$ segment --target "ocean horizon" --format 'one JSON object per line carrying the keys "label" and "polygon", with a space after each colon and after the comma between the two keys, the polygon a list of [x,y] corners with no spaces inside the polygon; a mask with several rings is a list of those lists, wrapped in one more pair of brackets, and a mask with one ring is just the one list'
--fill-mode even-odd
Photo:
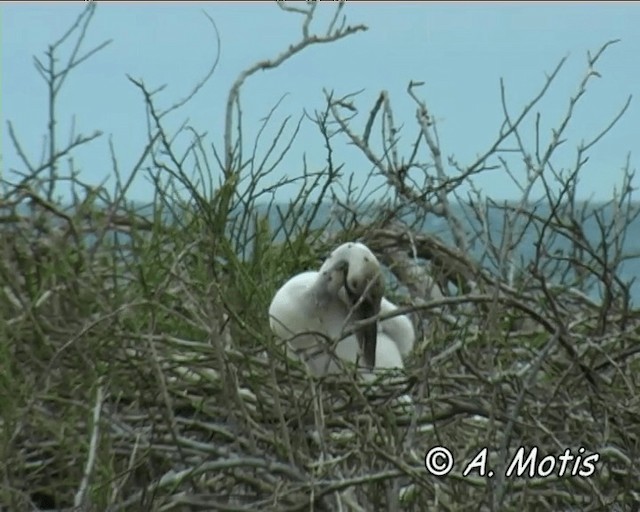
{"label": "ocean horizon", "polygon": [[[470,206],[459,203],[451,204],[451,211],[459,218],[468,243],[469,256],[483,267],[494,273],[506,270],[503,263],[501,270],[494,258],[489,257],[487,240],[491,240],[490,245],[499,246],[503,242],[505,233],[504,206],[516,206],[517,202],[503,201],[488,209],[486,219],[487,229],[483,231],[480,220],[475,216]],[[633,281],[630,288],[632,304],[640,303],[640,287],[635,279],[640,273],[640,215],[636,215],[640,208],[640,203],[630,203],[627,208],[636,216],[628,223],[623,237],[621,231],[617,242],[625,259],[619,266],[618,275],[624,282]],[[584,222],[579,226],[587,242],[597,248],[597,252],[603,257],[605,248],[610,251],[616,241],[614,229],[603,238],[602,226],[612,226],[616,211],[616,207],[603,202],[576,202],[575,210],[583,212]],[[512,236],[520,241],[512,252],[509,265],[512,273],[526,272],[527,265],[535,258],[541,223],[527,223],[526,214],[521,214],[513,224]],[[282,219],[290,207],[289,202],[270,203],[257,203],[251,216],[266,217],[270,228],[274,234],[273,243],[282,242],[285,238],[284,232],[296,232],[296,216],[289,216],[283,223]],[[445,218],[432,214],[425,216],[422,222],[416,223],[416,216],[404,207],[401,214],[396,218],[412,226],[416,232],[434,236],[449,246],[456,247],[452,232]],[[318,205],[305,205],[301,212],[306,213],[317,207],[317,213],[311,223],[311,229],[324,229],[335,233],[341,228],[337,219],[339,212],[334,203],[325,202]],[[545,245],[546,252],[561,257],[571,251],[571,241],[564,237],[559,236]],[[151,220],[154,215],[154,205],[140,202],[127,202],[127,212],[135,211],[138,216]],[[596,278],[591,285],[582,290],[594,300],[601,300],[602,289]],[[529,204],[529,211],[533,210],[540,219],[548,218],[551,211],[548,204]],[[234,222],[246,213],[239,208],[230,211],[228,227],[232,231]],[[175,221],[177,208],[166,208],[162,215],[164,221],[169,222]],[[364,214],[379,209],[380,205],[372,201],[361,208]],[[246,225],[246,238],[251,240],[254,224],[250,222]],[[29,216],[29,206],[21,205],[17,210],[20,215]],[[73,204],[61,207],[69,214],[73,213]],[[0,208],[0,218],[10,213],[7,208]],[[250,246],[242,256],[250,256]],[[618,231],[622,227],[618,219]],[[87,235],[87,240],[91,241],[91,235]]]}

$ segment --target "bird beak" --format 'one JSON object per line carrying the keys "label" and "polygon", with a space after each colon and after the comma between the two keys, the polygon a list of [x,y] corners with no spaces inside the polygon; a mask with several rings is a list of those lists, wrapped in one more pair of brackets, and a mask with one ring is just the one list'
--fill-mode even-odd
{"label": "bird beak", "polygon": [[[376,359],[377,333],[377,321],[364,326],[357,331],[356,335],[363,358],[364,364],[371,370],[375,367]],[[359,320],[365,320],[375,316],[380,312],[380,302],[367,297],[359,305],[354,312],[354,316]]]}

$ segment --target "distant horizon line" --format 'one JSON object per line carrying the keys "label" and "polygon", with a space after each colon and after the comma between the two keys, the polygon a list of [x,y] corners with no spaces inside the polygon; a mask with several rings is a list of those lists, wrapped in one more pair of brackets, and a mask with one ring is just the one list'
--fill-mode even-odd
{"label": "distant horizon line", "polygon": [[[588,204],[602,206],[610,203],[614,199],[598,199],[580,198],[575,200],[576,203],[581,205]],[[483,201],[492,201],[498,205],[503,204],[516,205],[523,204],[520,199],[493,199],[486,196]],[[294,199],[288,200],[259,201],[252,203],[257,206],[266,206],[270,204],[275,205],[289,205]],[[383,199],[372,199],[365,201],[361,201],[357,203],[351,203],[343,201],[340,203],[349,205],[362,204],[371,205],[387,201]],[[146,201],[135,199],[128,199],[128,201],[140,206],[150,206],[155,203],[152,201]],[[468,206],[470,203],[450,198],[449,203],[455,206]],[[640,198],[628,201],[624,201],[629,203],[633,206],[640,206]],[[532,205],[543,202],[543,199],[531,200],[524,203],[526,205]],[[323,200],[320,204],[332,205],[337,204],[333,201]],[[315,205],[316,203],[312,201],[308,201],[304,204]],[[548,201],[542,205],[549,205]],[[67,205],[71,206],[74,204],[70,203]],[[568,201],[562,201],[563,204]]]}
{"label": "distant horizon line", "polygon": [[[583,206],[588,205],[595,208],[601,207],[611,204],[611,199],[607,200],[597,199],[575,199],[576,205]],[[252,206],[260,208],[268,207],[269,205],[279,207],[288,207],[293,199],[288,201],[284,200],[260,201],[254,202]],[[147,201],[126,198],[125,201],[131,206],[136,209],[152,207],[156,204],[152,201]],[[361,206],[369,207],[386,202],[382,199],[371,199],[357,203],[352,203],[340,202],[349,206]],[[518,206],[522,204],[520,200],[516,199],[491,199],[495,203],[494,207],[500,207],[501,205]],[[549,202],[541,202],[541,200],[524,202],[524,206],[550,207]],[[448,201],[453,208],[470,207],[469,203],[453,199]],[[340,204],[328,200],[320,201],[320,206],[329,207],[336,206],[340,207]],[[640,208],[640,198],[636,200],[625,201],[631,208]],[[69,208],[74,206],[73,202],[62,200],[56,203],[63,208]],[[100,206],[108,206],[110,204],[97,197],[97,204]],[[308,201],[303,205],[307,207],[312,207],[318,204],[313,201]],[[239,204],[232,209],[244,206]],[[22,204],[21,207],[27,207],[27,204]],[[486,201],[491,198],[485,198]],[[567,200],[562,203],[566,204]]]}

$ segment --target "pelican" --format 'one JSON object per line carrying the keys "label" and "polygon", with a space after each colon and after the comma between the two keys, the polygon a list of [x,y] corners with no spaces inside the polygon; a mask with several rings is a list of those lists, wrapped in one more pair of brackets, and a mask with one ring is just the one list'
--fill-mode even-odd
{"label": "pelican", "polygon": [[[317,271],[307,271],[296,275],[287,281],[275,294],[269,308],[270,326],[275,335],[288,343],[290,349],[304,360],[313,375],[319,376],[342,371],[335,357],[352,364],[362,360],[369,371],[365,374],[370,380],[373,369],[404,368],[403,359],[412,349],[415,341],[415,335],[412,323],[406,315],[399,315],[377,322],[372,322],[343,339],[343,331],[357,321],[392,312],[398,307],[383,296],[384,287],[380,264],[374,254],[363,243],[351,242],[337,247]],[[337,341],[333,353],[328,348],[328,344]]]}

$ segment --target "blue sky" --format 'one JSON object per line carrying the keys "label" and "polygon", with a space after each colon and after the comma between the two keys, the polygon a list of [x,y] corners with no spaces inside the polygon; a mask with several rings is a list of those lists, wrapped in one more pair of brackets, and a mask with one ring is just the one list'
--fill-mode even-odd
{"label": "blue sky", "polygon": [[[402,147],[408,155],[408,140],[415,132],[415,106],[405,93],[409,80],[424,81],[421,93],[438,122],[442,152],[465,165],[487,149],[498,134],[502,119],[499,79],[505,79],[509,107],[513,114],[533,97],[563,55],[569,58],[557,81],[536,110],[542,114],[543,141],[549,140],[551,127],[557,126],[586,71],[586,51],[595,51],[609,39],[622,39],[607,51],[597,68],[602,77],[593,81],[567,132],[568,140],[554,162],[557,168],[572,166],[577,144],[598,134],[632,93],[631,107],[616,127],[592,151],[580,179],[581,196],[607,200],[620,181],[627,154],[631,152],[631,168],[638,168],[640,127],[639,3],[350,3],[343,10],[350,24],[366,24],[370,30],[331,44],[312,47],[284,64],[281,68],[251,77],[242,93],[246,141],[252,141],[260,122],[282,95],[288,93],[277,112],[270,134],[275,132],[279,120],[324,107],[323,88],[340,95],[365,89],[355,102],[363,114],[354,121],[360,132],[380,90],[388,90],[394,107],[396,124],[404,124],[408,139]],[[100,3],[90,27],[85,49],[111,38],[113,43],[75,70],[62,90],[58,107],[60,139],[65,141],[75,115],[75,133],[102,130],[105,136],[74,153],[74,162],[84,180],[97,184],[113,174],[108,142],[111,135],[121,171],[125,178],[144,148],[147,134],[144,103],[140,93],[126,78],[127,74],[143,80],[151,89],[167,84],[157,96],[158,106],[166,108],[184,97],[207,70],[216,54],[216,39],[203,10],[216,21],[221,41],[220,63],[213,77],[192,101],[168,119],[169,128],[175,130],[186,120],[216,146],[222,142],[223,114],[229,87],[240,71],[260,59],[273,57],[300,38],[300,17],[280,10],[274,3]],[[2,3],[2,170],[10,178],[9,169],[24,170],[8,137],[6,121],[11,119],[23,146],[32,161],[39,162],[46,127],[47,99],[45,84],[33,66],[33,55],[43,57],[47,45],[60,38],[84,7],[83,2],[51,3],[15,3]],[[311,169],[319,170],[326,160],[322,140],[314,124],[305,122],[290,154],[277,169],[273,177],[299,175],[304,154]],[[360,184],[372,166],[353,147],[337,140],[335,158]],[[518,197],[516,188],[502,170],[487,173],[478,183],[485,195],[498,199]],[[142,175],[131,190],[132,199],[147,200],[153,196],[150,181]],[[333,8],[330,2],[320,4],[315,28],[324,28]],[[528,146],[533,146],[533,115],[524,130]],[[514,171],[522,177],[524,169],[515,159]],[[187,143],[186,137],[177,141],[180,148]]]}

